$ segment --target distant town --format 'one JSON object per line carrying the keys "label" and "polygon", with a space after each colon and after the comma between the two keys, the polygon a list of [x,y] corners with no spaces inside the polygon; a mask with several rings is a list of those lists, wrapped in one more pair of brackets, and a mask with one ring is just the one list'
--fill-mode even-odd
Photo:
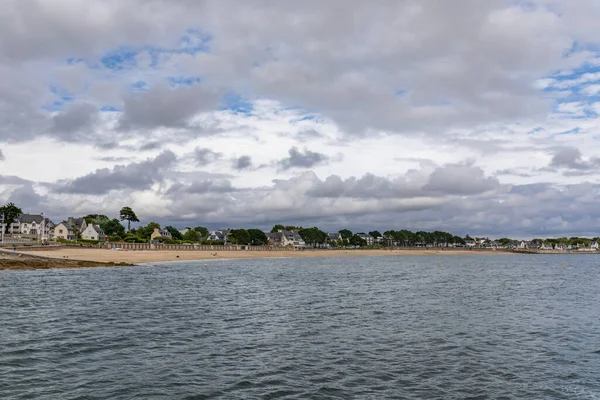
{"label": "distant town", "polygon": [[316,227],[307,228],[277,224],[270,231],[248,228],[210,230],[202,226],[177,228],[172,226],[161,227],[159,223],[153,222],[131,229],[131,222],[140,222],[134,211],[129,207],[123,207],[120,211],[118,219],[99,214],[91,214],[80,217],[71,217],[56,223],[43,213],[37,214],[23,213],[21,209],[11,203],[0,207],[0,225],[3,245],[36,243],[49,244],[53,242],[57,243],[97,245],[108,243],[146,243],[255,246],[270,246],[299,249],[306,248],[370,248],[415,247],[525,250],[580,251],[595,252],[600,251],[600,238],[565,237],[527,240],[516,240],[508,238],[491,239],[486,237],[457,236],[447,232],[439,231],[428,232],[424,231],[396,230],[361,232],[355,233],[345,228],[335,232],[325,232]]}

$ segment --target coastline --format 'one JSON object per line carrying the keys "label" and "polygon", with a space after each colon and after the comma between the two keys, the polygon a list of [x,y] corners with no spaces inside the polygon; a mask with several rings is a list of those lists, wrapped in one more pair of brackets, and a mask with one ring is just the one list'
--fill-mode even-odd
{"label": "coastline", "polygon": [[0,249],[0,270],[29,270],[74,268],[97,267],[115,267],[132,266],[135,264],[126,262],[116,261],[106,262],[90,260],[74,260],[49,257],[37,255],[27,254],[19,252],[11,252]]}
{"label": "coastline", "polygon": [[[10,251],[4,251],[0,252],[0,269],[70,268],[98,266],[128,266],[140,264],[175,261],[191,261],[235,259],[286,258],[366,257],[373,256],[431,256],[512,254],[504,251],[472,251],[449,249],[413,249],[391,250],[318,250],[284,251],[198,251],[152,250],[118,251],[107,249],[68,247],[60,247],[52,249],[31,249],[14,253]],[[12,267],[4,268],[3,264],[8,265],[6,258],[10,258]]]}

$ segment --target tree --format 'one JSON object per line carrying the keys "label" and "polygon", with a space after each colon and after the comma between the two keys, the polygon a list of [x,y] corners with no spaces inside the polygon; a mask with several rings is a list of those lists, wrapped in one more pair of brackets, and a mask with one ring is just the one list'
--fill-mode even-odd
{"label": "tree", "polygon": [[199,232],[193,229],[188,229],[187,231],[182,237],[183,240],[193,242],[195,243],[200,241],[201,240],[201,236]]}
{"label": "tree", "polygon": [[474,239],[467,234],[464,239],[466,241],[471,241]]}
{"label": "tree", "polygon": [[101,214],[90,214],[84,217],[87,225],[91,224],[100,225],[99,221],[110,220],[108,219],[110,218],[105,215]]}
{"label": "tree", "polygon": [[230,237],[232,242],[241,245],[246,245],[250,243],[251,239],[249,232],[245,229],[233,229],[235,230],[231,230]]}
{"label": "tree", "polygon": [[346,229],[343,229],[339,231],[339,233],[343,240],[344,239],[348,239],[352,237],[353,235],[353,234],[350,230]]}
{"label": "tree", "polygon": [[274,225],[270,232],[273,233],[277,232],[281,230],[285,230],[285,226],[284,226],[280,224],[275,224],[277,225]]}
{"label": "tree", "polygon": [[197,232],[198,232],[201,238],[206,238],[209,236],[209,232],[207,228],[202,226],[198,226],[193,229]]}
{"label": "tree", "polygon": [[505,238],[502,238],[498,239],[498,242],[503,246],[505,246],[511,243],[513,241],[509,238],[503,237]]}
{"label": "tree", "polygon": [[248,232],[250,236],[250,244],[258,246],[265,245],[268,243],[268,239],[264,232],[262,230],[256,229],[248,229]]}
{"label": "tree", "polygon": [[120,219],[121,221],[126,220],[128,221],[127,231],[129,232],[131,230],[130,226],[131,222],[139,222],[139,220],[134,211],[129,207],[123,207],[120,211]]}
{"label": "tree", "polygon": [[183,240],[183,235],[177,229],[172,226],[166,226],[165,229],[166,231],[170,232],[173,239],[178,240]]}
{"label": "tree", "polygon": [[378,231],[373,231],[369,232],[369,235],[374,238],[377,238],[382,237],[381,233]]}
{"label": "tree", "polygon": [[4,215],[5,233],[8,233],[8,229],[10,225],[12,225],[14,221],[19,215],[23,214],[22,209],[16,206],[11,202],[4,206],[0,207],[0,215]]}
{"label": "tree", "polygon": [[114,218],[116,219],[108,220],[104,221],[104,220],[97,221],[97,223],[105,233],[106,235],[113,236],[118,236],[123,237],[125,234],[125,228],[118,219]]}
{"label": "tree", "polygon": [[147,226],[143,226],[138,228],[137,230],[133,230],[128,233],[133,234],[134,234],[144,239],[150,239],[151,236],[154,231],[155,227],[156,228],[160,229],[160,225],[158,223],[154,222],[150,222]]}
{"label": "tree", "polygon": [[362,247],[367,245],[367,244],[366,240],[363,239],[357,235],[353,235],[349,240],[349,244],[353,246]]}
{"label": "tree", "polygon": [[317,245],[324,245],[327,239],[327,234],[316,227],[311,228],[301,229],[298,232],[306,244],[313,247],[317,247]]}

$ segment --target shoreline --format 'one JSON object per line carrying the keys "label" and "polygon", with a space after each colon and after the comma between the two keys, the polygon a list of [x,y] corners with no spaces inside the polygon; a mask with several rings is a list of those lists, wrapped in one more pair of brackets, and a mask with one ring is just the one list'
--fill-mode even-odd
{"label": "shoreline", "polygon": [[119,267],[154,264],[168,262],[223,260],[254,259],[325,258],[389,257],[420,256],[436,256],[503,255],[510,254],[514,255],[573,254],[599,254],[594,252],[544,252],[501,250],[432,249],[415,248],[386,250],[363,249],[331,250],[318,249],[302,250],[285,250],[271,251],[243,250],[212,251],[206,250],[124,250],[118,251],[109,249],[62,246],[50,248],[37,247],[15,251],[0,248],[0,270],[23,270],[101,267]]}
{"label": "shoreline", "polygon": [[392,257],[397,256],[437,256],[513,254],[505,251],[475,251],[447,249],[363,250],[324,250],[320,249],[296,251],[245,251],[241,250],[215,251],[138,250],[120,251],[96,248],[60,247],[51,249],[46,248],[30,249],[15,252],[8,250],[0,250],[0,269],[13,269],[68,268],[106,266],[127,266],[174,261],[192,261],[215,260],[244,259],[258,259],[315,258],[344,257],[348,258],[382,256]]}

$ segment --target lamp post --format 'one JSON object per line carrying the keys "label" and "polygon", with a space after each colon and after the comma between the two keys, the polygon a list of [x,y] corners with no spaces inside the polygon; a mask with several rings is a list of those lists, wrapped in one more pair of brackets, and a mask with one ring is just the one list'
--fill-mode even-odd
{"label": "lamp post", "polygon": [[1,244],[4,245],[4,234],[5,228],[4,224],[5,220],[5,216],[3,213],[1,216],[2,220],[1,218],[2,223],[0,224],[1,230]]}
{"label": "lamp post", "polygon": [[39,237],[40,239],[40,243],[43,243],[44,239],[45,225],[45,219],[43,211],[41,214],[42,218],[42,220],[39,227],[40,231]]}

